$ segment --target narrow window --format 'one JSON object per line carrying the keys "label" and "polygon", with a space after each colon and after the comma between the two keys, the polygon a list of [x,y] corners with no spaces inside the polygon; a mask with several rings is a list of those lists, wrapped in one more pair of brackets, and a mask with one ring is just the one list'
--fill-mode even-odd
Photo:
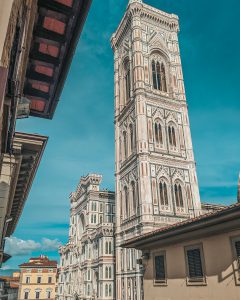
{"label": "narrow window", "polygon": [[156,122],[155,125],[155,131],[154,129],[155,133],[155,140],[157,144],[162,144],[163,142],[162,127],[160,123],[158,122]]}
{"label": "narrow window", "polygon": [[36,299],[39,299],[40,297],[40,292],[38,291],[36,291]]}
{"label": "narrow window", "polygon": [[178,191],[178,187],[176,183],[174,186],[175,198],[176,206],[179,207],[180,205],[179,196]]}
{"label": "narrow window", "polygon": [[109,278],[108,267],[105,267],[105,278],[108,279]]}
{"label": "narrow window", "polygon": [[238,258],[240,258],[240,241],[236,241],[235,244],[236,253]]}
{"label": "narrow window", "polygon": [[164,181],[163,187],[164,201],[165,205],[168,206],[168,199],[167,186],[165,182]]}
{"label": "narrow window", "polygon": [[133,180],[131,183],[132,196],[133,208],[134,214],[136,211],[136,190],[135,183]]}
{"label": "narrow window", "polygon": [[124,157],[126,160],[127,156],[127,135],[125,131],[123,132],[123,136],[124,150]]}
{"label": "narrow window", "polygon": [[157,88],[158,90],[162,90],[161,83],[161,77],[160,64],[158,61],[156,66],[157,70]]}
{"label": "narrow window", "polygon": [[132,154],[134,150],[134,135],[133,126],[131,123],[129,127],[130,131],[130,149]]}
{"label": "narrow window", "polygon": [[125,217],[128,218],[129,214],[129,206],[128,195],[128,191],[127,187],[124,188],[125,200],[125,215],[126,213]]}
{"label": "narrow window", "polygon": [[127,104],[130,99],[131,95],[131,85],[130,68],[130,63],[129,60],[126,64],[125,62],[125,87],[126,99],[126,103],[124,104]]}
{"label": "narrow window", "polygon": [[175,184],[174,187],[175,196],[176,206],[178,207],[182,207],[182,208],[184,207],[184,203],[183,198],[182,188],[180,184]]}
{"label": "narrow window", "polygon": [[202,281],[204,276],[203,271],[202,261],[201,257],[201,253],[200,248],[194,248],[196,249],[187,250],[187,255],[188,271],[188,275],[190,280],[197,281],[199,280]]}
{"label": "narrow window", "polygon": [[48,283],[52,283],[52,277],[48,277]]}
{"label": "narrow window", "polygon": [[112,277],[112,269],[113,268],[109,267],[109,279],[113,278]]}
{"label": "narrow window", "polygon": [[172,146],[173,144],[172,135],[172,131],[170,125],[168,128],[169,144]]}
{"label": "narrow window", "polygon": [[24,299],[28,299],[29,293],[30,292],[26,291],[24,293]]}
{"label": "narrow window", "polygon": [[26,277],[26,283],[30,283],[30,277]]}
{"label": "narrow window", "polygon": [[154,59],[152,62],[152,73],[153,85],[154,89],[157,89],[157,78],[156,65]]}
{"label": "narrow window", "polygon": [[50,299],[51,297],[51,291],[47,291],[47,298]]}
{"label": "narrow window", "polygon": [[109,284],[109,297],[113,296],[112,295],[112,286],[113,285]]}
{"label": "narrow window", "polygon": [[106,284],[105,287],[105,296],[108,297],[108,284]]}
{"label": "narrow window", "polygon": [[172,145],[176,147],[176,140],[175,129],[176,128],[172,127]]}
{"label": "narrow window", "polygon": [[41,282],[41,277],[37,277],[37,283],[40,284]]}
{"label": "narrow window", "polygon": [[164,199],[163,188],[163,184],[161,181],[159,187],[160,195],[160,199],[161,205],[164,205]]}
{"label": "narrow window", "polygon": [[183,207],[184,205],[183,201],[182,188],[180,184],[179,186],[179,195],[180,207]]}
{"label": "narrow window", "polygon": [[113,243],[109,242],[109,247],[108,254],[112,254],[112,244]]}
{"label": "narrow window", "polygon": [[164,64],[162,62],[161,67],[161,90],[165,92],[167,92],[166,76]]}
{"label": "narrow window", "polygon": [[158,282],[165,282],[166,280],[165,262],[165,256],[163,255],[158,255],[160,256],[155,256],[155,281]]}

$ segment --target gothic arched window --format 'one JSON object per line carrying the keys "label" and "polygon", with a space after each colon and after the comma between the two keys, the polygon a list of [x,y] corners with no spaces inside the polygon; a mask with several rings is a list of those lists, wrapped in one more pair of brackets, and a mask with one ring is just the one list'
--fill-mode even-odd
{"label": "gothic arched window", "polygon": [[132,201],[134,214],[136,213],[136,209],[137,197],[136,190],[136,186],[134,181],[131,182],[132,199]]}
{"label": "gothic arched window", "polygon": [[167,92],[167,87],[166,78],[165,67],[163,63],[161,65],[161,81],[162,87],[161,85],[162,89],[161,90],[165,92]]}
{"label": "gothic arched window", "polygon": [[167,185],[165,181],[163,180],[161,180],[159,184],[159,185],[160,201],[161,205],[168,206],[169,204],[168,196]]}
{"label": "gothic arched window", "polygon": [[183,194],[182,187],[180,183],[176,183],[174,186],[174,190],[175,196],[176,206],[179,207],[183,208],[184,207]]}
{"label": "gothic arched window", "polygon": [[159,121],[157,121],[156,123],[155,121],[154,130],[155,142],[158,144],[163,144],[163,140],[162,127]]}
{"label": "gothic arched window", "polygon": [[123,133],[123,141],[124,153],[124,157],[126,160],[127,156],[127,151],[128,153],[127,148],[127,134],[125,130]]}
{"label": "gothic arched window", "polygon": [[152,62],[152,76],[153,88],[158,90],[160,91],[167,92],[167,86],[166,77],[166,73],[164,64],[159,62],[157,59],[153,59]]}
{"label": "gothic arched window", "polygon": [[168,134],[169,142],[170,146],[177,147],[176,138],[176,133],[175,129],[173,125],[169,125],[171,126],[168,126]]}
{"label": "gothic arched window", "polygon": [[125,104],[127,104],[130,99],[131,95],[131,83],[130,68],[130,64],[129,60],[127,60],[124,65],[124,71],[125,75],[124,73],[125,87]]}
{"label": "gothic arched window", "polygon": [[129,205],[128,192],[128,188],[126,187],[124,188],[125,202],[125,217],[128,218],[129,216]]}
{"label": "gothic arched window", "polygon": [[131,123],[129,127],[130,139],[130,148],[132,154],[134,150],[134,133],[133,126]]}

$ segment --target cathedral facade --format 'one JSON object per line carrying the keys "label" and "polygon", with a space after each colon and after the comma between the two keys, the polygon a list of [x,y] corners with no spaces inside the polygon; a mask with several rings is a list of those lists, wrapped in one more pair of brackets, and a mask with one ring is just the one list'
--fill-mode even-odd
{"label": "cathedral facade", "polygon": [[58,300],[91,299],[111,300],[115,299],[115,244],[114,240],[115,214],[115,204],[114,193],[99,188],[102,178],[100,175],[92,174],[85,177],[82,177],[76,191],[70,195],[71,210],[70,213],[70,220],[69,239],[68,243],[60,248],[60,262],[57,298]]}
{"label": "cathedral facade", "polygon": [[121,249],[123,242],[161,227],[175,223],[201,214],[201,206],[191,137],[178,38],[179,22],[177,15],[169,14],[145,4],[140,0],[130,0],[127,9],[119,26],[112,37],[111,42],[114,53],[115,109],[115,150],[116,186],[116,299],[122,300],[129,299],[143,299],[144,295],[142,288],[141,253],[133,249]]}

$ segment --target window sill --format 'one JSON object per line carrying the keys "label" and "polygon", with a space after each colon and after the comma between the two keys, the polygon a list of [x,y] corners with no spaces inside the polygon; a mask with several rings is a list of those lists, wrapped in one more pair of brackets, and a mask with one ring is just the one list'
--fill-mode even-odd
{"label": "window sill", "polygon": [[189,279],[188,277],[187,282],[187,286],[207,286],[206,278],[193,279]]}
{"label": "window sill", "polygon": [[159,280],[154,280],[153,284],[154,286],[158,286],[167,287],[168,286],[167,281],[168,280],[158,281]]}

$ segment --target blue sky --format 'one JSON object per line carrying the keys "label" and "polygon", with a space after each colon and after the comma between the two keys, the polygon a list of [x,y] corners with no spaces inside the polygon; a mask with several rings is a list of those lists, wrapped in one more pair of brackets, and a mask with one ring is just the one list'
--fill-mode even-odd
{"label": "blue sky", "polygon": [[[66,84],[53,120],[32,118],[19,121],[16,128],[20,131],[43,134],[50,137],[47,147],[19,224],[8,248],[14,249],[16,255],[4,266],[13,268],[33,255],[43,252],[54,258],[58,258],[56,248],[67,241],[69,214],[69,193],[75,190],[81,176],[91,172],[103,174],[103,187],[114,191],[114,136],[113,113],[113,56],[109,40],[118,25],[127,5],[128,0],[94,0],[76,52]],[[178,14],[180,18],[180,44],[194,149],[202,201],[229,204],[236,201],[238,173],[240,169],[239,157],[240,149],[239,133],[240,129],[239,79],[240,59],[240,43],[237,23],[240,4],[238,0],[214,0],[191,1],[187,0],[145,0],[145,3],[166,11]]]}

